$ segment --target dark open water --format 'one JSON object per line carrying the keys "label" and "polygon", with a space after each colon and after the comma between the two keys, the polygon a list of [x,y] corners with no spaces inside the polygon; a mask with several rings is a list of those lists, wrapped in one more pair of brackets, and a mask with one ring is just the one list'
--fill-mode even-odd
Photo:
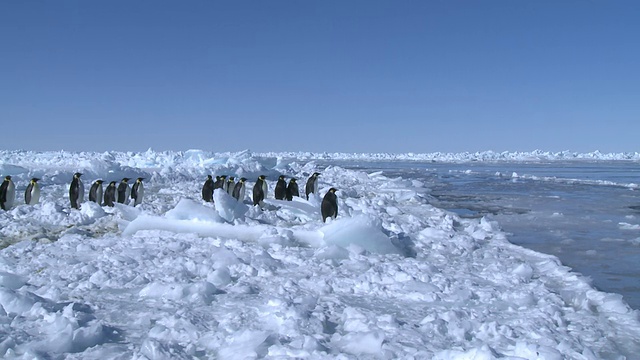
{"label": "dark open water", "polygon": [[501,163],[486,163],[474,162],[461,164],[439,163],[391,162],[350,163],[346,161],[339,166],[373,171],[383,170],[387,176],[419,179],[426,182],[434,206],[453,211],[464,217],[487,217],[498,222],[504,231],[510,234],[510,242],[541,252],[557,256],[563,264],[592,279],[592,285],[599,290],[622,294],[625,301],[634,309],[640,309],[640,188],[640,164],[626,161],[593,162]]}

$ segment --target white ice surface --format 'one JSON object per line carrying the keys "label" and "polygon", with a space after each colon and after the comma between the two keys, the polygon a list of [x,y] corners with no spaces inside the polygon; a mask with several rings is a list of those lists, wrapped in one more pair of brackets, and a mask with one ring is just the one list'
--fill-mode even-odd
{"label": "white ice surface", "polygon": [[[510,244],[498,224],[483,219],[463,219],[428,204],[423,195],[426,190],[421,182],[330,166],[322,169],[307,161],[311,155],[258,157],[248,152],[216,154],[195,150],[183,152],[148,152],[139,153],[0,152],[0,176],[12,175],[19,195],[32,176],[41,178],[41,202],[32,206],[18,204],[0,215],[0,352],[0,358],[40,359],[255,359],[259,358],[342,359],[606,359],[635,358],[640,352],[640,324],[637,311],[631,310],[618,295],[599,292],[553,257]],[[314,171],[321,172],[319,191],[322,196],[330,187],[338,188],[339,216],[323,224],[319,210],[321,195],[313,196],[309,200],[277,201],[269,193],[263,209],[251,206],[248,198],[239,203],[225,193],[215,192],[215,205],[201,201],[200,191],[207,174],[245,176],[250,189],[257,175],[265,174],[271,190],[279,173],[305,180]],[[86,201],[79,210],[69,208],[68,184],[77,170],[87,181],[147,177],[144,203],[134,208],[120,204],[110,209]]]}

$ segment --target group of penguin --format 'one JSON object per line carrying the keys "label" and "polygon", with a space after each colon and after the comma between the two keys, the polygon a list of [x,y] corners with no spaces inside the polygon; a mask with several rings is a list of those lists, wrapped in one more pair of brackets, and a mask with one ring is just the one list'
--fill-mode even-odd
{"label": "group of penguin", "polygon": [[[245,198],[246,187],[245,183],[247,179],[243,177],[235,184],[235,177],[223,175],[217,176],[214,182],[212,175],[208,175],[206,180],[202,188],[202,199],[207,202],[213,202],[213,194],[216,189],[221,189],[239,201]],[[280,175],[275,186],[275,199],[282,200],[292,201],[293,196],[300,197],[299,189],[296,178],[291,178],[288,183],[285,181],[286,175]],[[321,211],[324,223],[328,217],[335,219],[338,213],[337,197],[335,192],[339,190],[331,187],[325,195],[321,204]],[[265,175],[259,175],[252,190],[252,198],[254,206],[261,205],[268,192],[268,188]],[[318,189],[318,185],[317,180],[321,173],[315,172],[308,179],[305,186],[305,193],[307,201],[310,193],[317,193]]]}
{"label": "group of penguin", "polygon": [[[104,192],[102,186],[104,180],[96,180],[92,185],[89,192],[89,201],[95,202],[104,206],[114,206],[114,202],[122,203],[126,203],[130,196],[134,201],[134,206],[139,205],[142,201],[144,190],[143,182],[144,178],[139,177],[130,189],[128,184],[129,178],[123,178],[116,188],[116,181],[111,181]],[[0,207],[4,210],[9,210],[13,205],[15,201],[15,185],[11,179],[11,176],[6,176],[3,182],[0,186]],[[84,186],[80,178],[82,173],[75,173],[69,188],[69,197],[72,208],[79,209],[81,204],[84,200]],[[40,187],[38,183],[40,179],[36,178],[32,178],[25,191],[25,204],[32,205],[39,203],[40,193]]]}
{"label": "group of penguin", "polygon": [[[115,202],[120,203],[127,203],[130,196],[134,201],[133,206],[141,205],[144,192],[143,178],[139,177],[130,189],[128,182],[131,178],[123,178],[116,188],[116,181],[111,181],[104,192],[102,186],[104,180],[96,180],[92,185],[89,191],[89,201],[108,206],[113,207]],[[235,177],[226,175],[216,176],[215,182],[209,174],[202,188],[202,197],[204,201],[213,202],[213,196],[214,190],[220,188],[240,202],[245,196],[245,183],[247,179],[243,177],[235,184]],[[299,189],[296,178],[290,178],[288,185],[285,180],[286,175],[280,175],[275,187],[275,199],[292,201],[294,196],[300,197]],[[331,187],[325,195],[321,204],[321,212],[324,223],[328,217],[336,219],[338,212],[337,197],[335,193],[338,189]],[[81,180],[82,173],[76,172],[69,187],[69,196],[71,207],[78,210],[84,199],[84,186]],[[15,202],[15,186],[10,176],[6,176],[0,187],[0,207],[4,210],[9,210]],[[253,188],[252,198],[254,206],[261,205],[266,196],[268,189],[265,175],[259,175]],[[25,191],[25,203],[29,205],[38,204],[40,196],[39,178],[32,178]],[[315,172],[308,179],[305,186],[305,193],[307,201],[310,193],[317,193],[318,189],[317,180],[321,173]]]}
{"label": "group of penguin", "polygon": [[[142,203],[144,192],[143,177],[138,178],[130,189],[128,182],[131,178],[124,177],[120,182],[116,188],[116,181],[111,181],[107,187],[103,195],[103,190],[102,185],[105,181],[98,179],[93,183],[89,191],[89,200],[99,204],[102,200],[102,205],[113,207],[115,202],[125,204],[127,203],[129,198],[134,200],[133,207]],[[80,178],[82,173],[75,173],[69,189],[69,196],[72,208],[78,209],[84,198],[84,186]]]}

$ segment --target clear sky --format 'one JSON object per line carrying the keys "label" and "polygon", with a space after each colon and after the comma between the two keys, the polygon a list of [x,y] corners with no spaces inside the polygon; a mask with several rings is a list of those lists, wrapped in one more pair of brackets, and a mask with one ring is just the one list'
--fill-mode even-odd
{"label": "clear sky", "polygon": [[91,151],[122,150],[170,150],[257,151],[428,152],[564,150],[579,151],[640,152],[640,0],[459,1],[429,0],[385,1],[278,1],[101,1],[67,0],[63,1],[0,1],[0,149]]}

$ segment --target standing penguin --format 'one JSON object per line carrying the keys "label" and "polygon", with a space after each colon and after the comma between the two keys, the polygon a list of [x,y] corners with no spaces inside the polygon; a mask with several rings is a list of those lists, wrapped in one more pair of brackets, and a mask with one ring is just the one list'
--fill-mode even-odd
{"label": "standing penguin", "polygon": [[282,200],[285,198],[286,194],[286,190],[287,186],[285,180],[285,175],[280,175],[277,181],[275,188],[275,199]]}
{"label": "standing penguin", "polygon": [[331,217],[334,219],[338,216],[338,210],[337,197],[335,193],[338,190],[334,188],[330,188],[323,198],[321,205],[321,210],[323,221],[324,223],[326,220],[326,218]]}
{"label": "standing penguin", "polygon": [[226,183],[226,190],[229,195],[232,195],[235,185],[235,179],[233,176],[229,176],[229,177]]}
{"label": "standing penguin", "polygon": [[239,201],[243,201],[245,196],[245,184],[246,178],[243,177],[235,184],[232,195],[235,199]]}
{"label": "standing penguin", "polygon": [[317,177],[321,174],[317,172],[314,172],[309,178],[306,183],[305,190],[306,197],[307,201],[309,198],[309,194],[312,193],[317,193],[318,189]]}
{"label": "standing penguin", "polygon": [[220,176],[216,176],[216,181],[214,184],[214,190],[220,188],[224,189],[224,186],[226,182],[226,175],[222,175]]}
{"label": "standing penguin", "polygon": [[82,174],[77,172],[76,172],[70,185],[69,192],[70,203],[72,208],[79,209],[80,205],[83,201],[84,197],[84,186],[80,178]]}
{"label": "standing penguin", "polygon": [[38,183],[36,182],[40,180],[41,179],[35,178],[31,178],[30,182],[25,191],[25,203],[28,205],[33,205],[38,203],[39,202],[40,194],[40,188]]}
{"label": "standing penguin", "polygon": [[[202,196],[203,200],[207,202],[213,202],[214,182],[211,175],[207,175],[207,179],[204,184],[202,188]],[[219,177],[216,177],[216,181],[217,181]]]}
{"label": "standing penguin", "polygon": [[103,180],[96,180],[92,185],[90,189],[89,196],[89,201],[91,201],[100,204],[101,201],[103,197],[103,187],[102,189]]}
{"label": "standing penguin", "polygon": [[111,181],[107,187],[104,193],[104,200],[103,205],[106,206],[113,207],[116,200],[116,194],[117,190],[116,185],[116,181]]}
{"label": "standing penguin", "polygon": [[254,206],[259,204],[264,200],[265,196],[264,187],[266,176],[264,175],[260,175],[257,180],[253,188],[253,204]]}
{"label": "standing penguin", "polygon": [[299,190],[296,178],[291,178],[287,187],[286,192],[286,198],[288,201],[292,201],[293,196],[299,197]]}
{"label": "standing penguin", "polygon": [[144,194],[144,186],[142,181],[145,179],[141,177],[138,177],[136,181],[132,187],[131,194],[131,198],[135,200],[133,206],[136,206],[142,203],[142,201]]}
{"label": "standing penguin", "polygon": [[120,203],[126,203],[130,195],[130,191],[131,191],[129,187],[128,182],[131,178],[123,178],[118,186],[117,191],[117,202]]}
{"label": "standing penguin", "polygon": [[0,207],[4,210],[9,210],[13,205],[15,201],[15,186],[11,179],[11,176],[7,175],[4,180],[0,187]]}

